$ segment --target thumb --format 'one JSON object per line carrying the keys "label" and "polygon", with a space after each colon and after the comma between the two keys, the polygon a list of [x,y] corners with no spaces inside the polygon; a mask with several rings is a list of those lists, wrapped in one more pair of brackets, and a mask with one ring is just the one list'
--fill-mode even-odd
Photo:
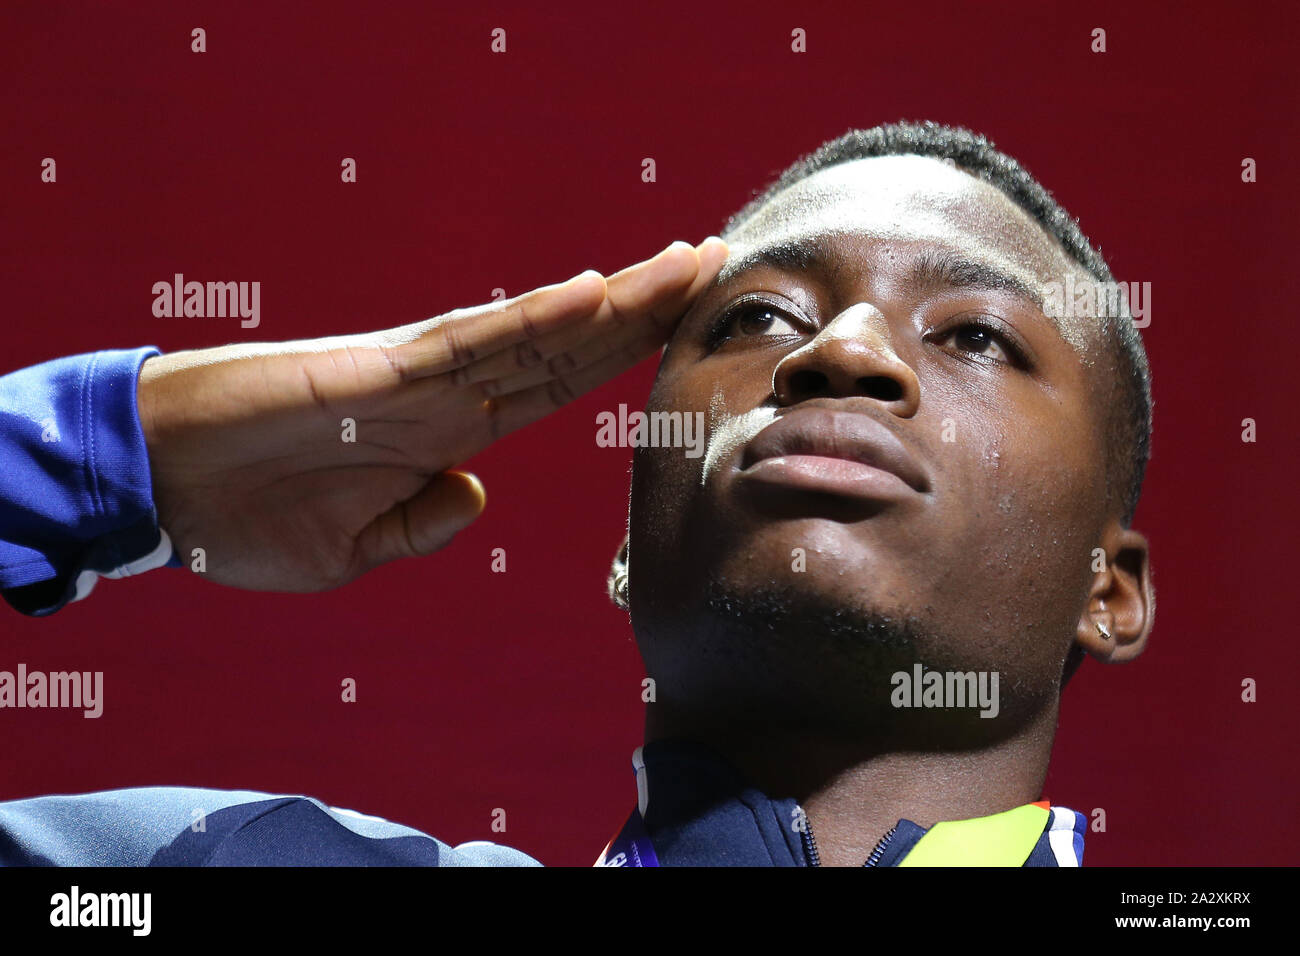
{"label": "thumb", "polygon": [[482,483],[472,473],[449,470],[438,474],[412,497],[395,505],[368,525],[357,538],[358,563],[363,571],[399,558],[428,555],[446,546],[458,532],[473,522],[484,510],[486,498]]}

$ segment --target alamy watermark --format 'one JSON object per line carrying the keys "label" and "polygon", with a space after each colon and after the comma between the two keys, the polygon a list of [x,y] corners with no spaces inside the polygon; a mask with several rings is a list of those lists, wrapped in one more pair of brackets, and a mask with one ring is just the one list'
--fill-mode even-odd
{"label": "alamy watermark", "polygon": [[83,708],[85,718],[99,718],[103,711],[103,672],[58,672],[28,671],[25,663],[18,663],[16,672],[0,671],[0,708]]}
{"label": "alamy watermark", "polygon": [[638,411],[628,412],[627,405],[620,403],[617,413],[605,410],[596,415],[596,443],[598,447],[663,447],[684,448],[686,458],[698,458],[703,454],[705,442],[704,412],[647,412]]}
{"label": "alamy watermark", "polygon": [[172,282],[158,281],[151,287],[154,295],[153,312],[154,317],[240,317],[242,328],[256,328],[260,323],[260,281],[214,282],[185,281],[183,274],[176,273]]}
{"label": "alamy watermark", "polygon": [[999,712],[999,672],[982,672],[926,671],[920,663],[915,663],[911,672],[899,671],[891,675],[891,704],[896,708],[980,708],[980,718],[995,718]]}
{"label": "alamy watermark", "polygon": [[1094,317],[1101,318],[1131,316],[1135,328],[1148,328],[1151,320],[1151,282],[1104,282],[1092,280],[1076,282],[1072,275],[1067,274],[1065,282],[1049,282],[1044,286],[1043,309],[1045,314],[1054,318],[1079,317]]}
{"label": "alamy watermark", "polygon": [[148,936],[151,931],[151,912],[152,894],[148,892],[84,892],[74,883],[68,891],[53,894],[50,899],[51,909],[49,920],[52,927],[118,927],[129,928],[134,936]]}

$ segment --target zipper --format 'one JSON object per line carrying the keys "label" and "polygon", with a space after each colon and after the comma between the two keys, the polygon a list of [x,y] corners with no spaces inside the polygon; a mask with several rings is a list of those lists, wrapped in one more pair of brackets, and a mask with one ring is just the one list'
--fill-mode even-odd
{"label": "zipper", "polygon": [[[803,813],[803,827],[801,834],[803,847],[809,866],[821,867],[820,857],[812,827],[811,822],[806,813]],[[879,861],[897,830],[897,823],[880,839],[863,865],[865,867],[876,867]]]}
{"label": "zipper", "polygon": [[865,867],[876,867],[885,850],[897,829],[896,823],[881,839],[863,865]]}
{"label": "zipper", "polygon": [[809,866],[817,867],[821,866],[820,859],[810,820],[800,807],[800,812],[803,817],[803,827],[801,834],[805,855],[809,862]]}

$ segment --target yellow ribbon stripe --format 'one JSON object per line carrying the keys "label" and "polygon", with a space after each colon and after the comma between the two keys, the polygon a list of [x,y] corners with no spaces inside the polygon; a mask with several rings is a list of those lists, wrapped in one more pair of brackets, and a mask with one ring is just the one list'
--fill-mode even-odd
{"label": "yellow ribbon stripe", "polygon": [[1017,867],[1024,865],[1047,824],[1051,812],[1043,807],[1028,804],[999,814],[965,820],[939,822],[927,831],[898,866],[905,867],[930,866]]}

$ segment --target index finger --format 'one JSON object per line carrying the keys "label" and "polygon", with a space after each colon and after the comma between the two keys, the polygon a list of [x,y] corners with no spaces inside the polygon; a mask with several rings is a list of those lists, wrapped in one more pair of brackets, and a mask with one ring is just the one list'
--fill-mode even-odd
{"label": "index finger", "polygon": [[587,270],[564,282],[542,287],[504,302],[452,311],[433,318],[376,334],[376,339],[403,382],[440,374],[463,367],[486,355],[526,340],[539,337],[596,310],[605,299],[607,282],[597,270]]}
{"label": "index finger", "polygon": [[636,342],[658,337],[663,344],[702,287],[714,278],[726,254],[726,244],[718,237],[711,237],[692,250],[684,244],[673,244],[653,259],[625,269],[607,278],[606,300],[589,315],[536,339],[525,341],[456,370],[451,377],[452,385],[483,383],[486,395],[495,395],[579,369]]}

